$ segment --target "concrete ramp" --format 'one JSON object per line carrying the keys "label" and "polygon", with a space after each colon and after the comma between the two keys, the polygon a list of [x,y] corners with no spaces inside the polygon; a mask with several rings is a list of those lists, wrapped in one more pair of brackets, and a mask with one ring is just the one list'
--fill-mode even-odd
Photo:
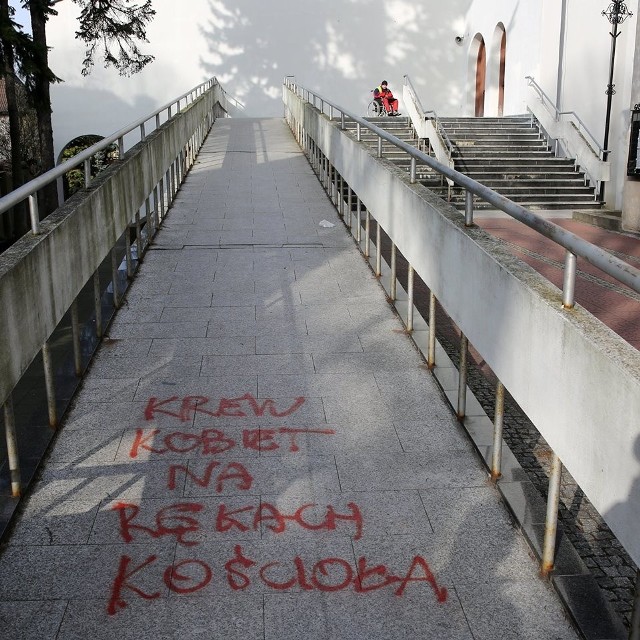
{"label": "concrete ramp", "polygon": [[6,638],[43,639],[328,639],[577,639],[552,588],[538,577],[538,568],[440,391],[311,170],[282,119],[218,119],[149,251],[42,469],[0,559],[0,621]]}

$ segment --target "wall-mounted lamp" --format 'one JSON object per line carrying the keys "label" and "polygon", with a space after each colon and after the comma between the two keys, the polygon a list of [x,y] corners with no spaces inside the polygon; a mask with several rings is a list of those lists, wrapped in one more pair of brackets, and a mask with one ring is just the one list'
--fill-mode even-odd
{"label": "wall-mounted lamp", "polygon": [[640,158],[639,154],[640,140],[640,104],[636,104],[631,112],[631,125],[629,151],[627,167],[627,176],[640,176]]}

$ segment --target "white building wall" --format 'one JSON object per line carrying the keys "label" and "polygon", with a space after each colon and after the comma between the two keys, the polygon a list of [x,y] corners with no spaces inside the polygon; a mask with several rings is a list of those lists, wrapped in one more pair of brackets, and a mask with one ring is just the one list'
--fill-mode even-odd
{"label": "white building wall", "polygon": [[87,133],[108,134],[118,129],[210,77],[217,76],[226,90],[246,104],[247,116],[282,116],[281,86],[284,75],[295,75],[298,81],[359,114],[365,113],[371,90],[386,78],[397,96],[402,96],[403,74],[409,74],[426,107],[448,114],[461,113],[463,101],[464,48],[455,44],[455,36],[463,31],[465,14],[472,0],[451,0],[445,3],[422,0],[360,0],[346,3],[340,0],[271,0],[259,3],[254,0],[153,0],[157,15],[148,30],[149,43],[141,49],[156,56],[156,61],[134,77],[122,78],[114,70],[104,70],[99,60],[91,76],[84,78],[80,73],[84,52],[82,44],[70,37],[76,29],[77,4],[64,2],[56,6],[59,15],[51,19],[48,34],[51,47],[51,67],[65,82],[53,87],[55,143],[58,151],[74,136]]}
{"label": "white building wall", "polygon": [[[149,43],[142,48],[156,57],[156,61],[134,77],[124,78],[97,63],[94,72],[86,78],[80,74],[84,54],[83,45],[69,36],[76,31],[77,4],[58,3],[59,15],[50,20],[51,67],[65,82],[53,87],[55,141],[58,152],[72,137],[86,133],[109,134],[212,76],[217,76],[227,91],[245,103],[247,116],[281,116],[281,82],[284,75],[295,75],[299,82],[357,113],[364,113],[371,91],[384,77],[399,97],[404,74],[409,75],[424,105],[442,115],[474,115],[477,36],[482,35],[487,48],[487,84],[485,116],[498,115],[499,24],[506,29],[504,115],[526,113],[527,91],[525,76],[531,75],[561,110],[575,111],[598,141],[603,141],[610,46],[610,23],[600,14],[609,2],[596,0],[452,0],[446,3],[427,0],[327,0],[319,3],[313,0],[191,0],[179,4],[172,0],[153,0],[157,14],[148,31]],[[638,0],[628,0],[627,5],[634,15],[621,25],[617,46],[610,138],[612,181],[607,187],[607,207],[621,208],[625,179]]]}

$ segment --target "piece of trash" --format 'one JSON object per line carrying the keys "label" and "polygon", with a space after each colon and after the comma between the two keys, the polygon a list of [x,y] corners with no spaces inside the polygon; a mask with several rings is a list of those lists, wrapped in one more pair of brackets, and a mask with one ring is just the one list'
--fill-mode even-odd
{"label": "piece of trash", "polygon": [[336,226],[332,223],[326,220],[323,220],[319,222],[319,226],[327,228],[333,227]]}

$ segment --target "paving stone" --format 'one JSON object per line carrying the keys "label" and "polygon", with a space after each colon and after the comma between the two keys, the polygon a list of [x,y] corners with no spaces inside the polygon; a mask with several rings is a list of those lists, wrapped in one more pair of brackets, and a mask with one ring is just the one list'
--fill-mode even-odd
{"label": "paving stone", "polygon": [[0,602],[0,623],[6,638],[11,638],[15,640],[30,640],[38,638],[55,638],[67,606],[67,602],[63,600],[51,600],[49,601],[20,601]]}

